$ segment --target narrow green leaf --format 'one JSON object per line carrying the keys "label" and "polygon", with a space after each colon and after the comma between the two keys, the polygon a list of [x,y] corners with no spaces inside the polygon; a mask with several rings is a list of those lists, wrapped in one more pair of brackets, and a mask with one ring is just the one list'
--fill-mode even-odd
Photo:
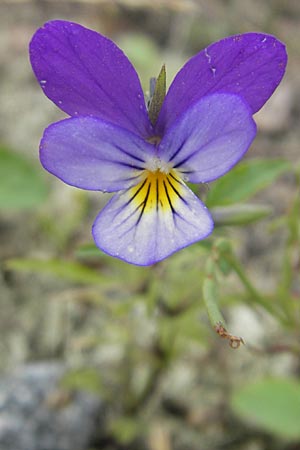
{"label": "narrow green leaf", "polygon": [[165,65],[163,65],[160,72],[155,84],[155,86],[148,113],[149,114],[149,118],[152,124],[154,126],[157,120],[166,94],[166,72]]}
{"label": "narrow green leaf", "polygon": [[246,225],[257,221],[265,218],[272,213],[272,208],[266,205],[244,204],[239,204],[237,205],[233,205],[217,207],[214,207],[210,210],[215,224],[217,226],[233,226]]}
{"label": "narrow green leaf", "polygon": [[73,262],[60,260],[49,260],[27,259],[19,259],[11,259],[6,262],[6,267],[12,270],[27,272],[44,273],[71,281],[83,284],[106,284],[110,281],[95,270],[81,264]]}
{"label": "narrow green leaf", "polygon": [[0,209],[13,210],[31,208],[41,204],[45,199],[47,195],[47,187],[41,173],[42,171],[38,169],[23,157],[22,156],[4,148],[0,148]]}
{"label": "narrow green leaf", "polygon": [[210,185],[210,189],[207,196],[206,203],[208,207],[228,205],[240,202],[248,199],[254,195],[259,191],[266,187],[276,180],[280,175],[289,170],[292,167],[288,161],[281,159],[254,159],[242,162],[224,176]]}
{"label": "narrow green leaf", "polygon": [[235,391],[232,397],[231,405],[235,413],[240,417],[258,427],[283,438],[292,439],[300,439],[300,383],[292,380],[284,379],[266,379],[258,382],[249,384]]}
{"label": "narrow green leaf", "polygon": [[78,258],[93,258],[102,259],[109,258],[109,256],[103,252],[93,243],[90,243],[82,245],[75,250],[75,256]]}

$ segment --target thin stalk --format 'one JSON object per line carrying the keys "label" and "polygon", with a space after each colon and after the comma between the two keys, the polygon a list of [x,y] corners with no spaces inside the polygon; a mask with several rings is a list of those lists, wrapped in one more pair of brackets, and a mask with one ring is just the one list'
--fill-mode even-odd
{"label": "thin stalk", "polygon": [[[292,301],[292,288],[296,272],[295,267],[295,251],[298,251],[298,257],[299,259],[300,229],[299,219],[300,215],[300,188],[298,190],[294,200],[287,220],[288,236],[285,250],[283,258],[282,271],[281,269],[282,277],[278,287],[278,294],[282,307],[290,319],[291,323],[295,324],[295,320],[296,318],[294,304]],[[298,185],[300,185],[300,180],[298,176]]]}
{"label": "thin stalk", "polygon": [[240,280],[244,287],[248,293],[251,301],[263,307],[267,311],[271,314],[276,316],[282,323],[286,325],[288,323],[287,318],[282,315],[278,310],[274,308],[272,303],[268,301],[262,296],[260,294],[254,286],[246,274],[242,266],[236,258],[232,253],[228,254],[223,255],[234,271]]}

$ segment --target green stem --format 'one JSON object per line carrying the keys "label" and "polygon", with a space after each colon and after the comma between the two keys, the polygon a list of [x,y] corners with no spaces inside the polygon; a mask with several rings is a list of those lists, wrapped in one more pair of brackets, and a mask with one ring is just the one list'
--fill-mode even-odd
{"label": "green stem", "polygon": [[217,282],[215,278],[215,264],[212,258],[209,258],[206,264],[205,271],[205,276],[203,284],[203,298],[204,302],[207,312],[209,318],[212,326],[215,328],[219,322],[225,325],[225,321],[219,308],[218,303],[218,293]]}
{"label": "green stem", "polygon": [[299,187],[294,200],[287,219],[288,235],[286,246],[283,258],[282,273],[281,281],[278,288],[278,292],[282,307],[285,311],[292,323],[298,326],[297,320],[297,316],[295,315],[294,304],[291,299],[292,295],[291,296],[292,287],[295,275],[298,271],[296,273],[294,266],[295,251],[299,252],[300,230],[299,224],[300,208],[300,178],[298,175],[297,180]]}
{"label": "green stem", "polygon": [[273,303],[267,300],[262,296],[260,294],[254,286],[246,274],[242,266],[231,251],[229,254],[225,254],[223,255],[234,271],[239,278],[249,295],[249,299],[253,302],[261,306],[271,314],[276,316],[282,323],[287,324],[287,318],[283,316],[281,312],[274,308]]}

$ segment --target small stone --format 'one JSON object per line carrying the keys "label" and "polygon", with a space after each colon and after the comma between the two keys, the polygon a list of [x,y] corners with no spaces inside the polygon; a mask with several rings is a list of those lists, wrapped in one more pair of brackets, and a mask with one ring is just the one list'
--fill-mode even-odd
{"label": "small stone", "polygon": [[0,450],[85,450],[88,446],[96,429],[99,436],[99,421],[103,407],[101,400],[87,393],[79,392],[75,393],[63,402],[53,401],[54,397],[58,400],[59,382],[67,369],[61,364],[44,362],[20,367],[17,372],[6,378],[0,379]]}

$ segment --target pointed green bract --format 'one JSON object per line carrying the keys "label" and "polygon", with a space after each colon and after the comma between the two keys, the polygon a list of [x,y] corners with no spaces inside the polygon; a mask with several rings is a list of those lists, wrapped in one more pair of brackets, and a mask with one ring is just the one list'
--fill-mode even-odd
{"label": "pointed green bract", "polygon": [[160,72],[158,77],[156,80],[155,86],[152,98],[151,99],[148,113],[150,121],[151,121],[152,125],[155,125],[159,115],[164,99],[166,95],[166,72],[165,65],[163,65]]}

